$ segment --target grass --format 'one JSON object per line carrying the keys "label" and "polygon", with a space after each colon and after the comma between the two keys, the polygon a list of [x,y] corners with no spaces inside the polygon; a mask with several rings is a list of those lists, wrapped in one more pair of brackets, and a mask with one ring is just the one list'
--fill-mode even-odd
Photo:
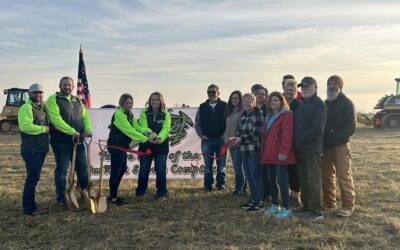
{"label": "grass", "polygon": [[[228,191],[223,193],[216,192],[206,193],[202,192],[202,181],[169,181],[168,186],[171,199],[159,201],[155,199],[154,181],[150,182],[148,193],[141,201],[134,198],[133,192],[137,181],[129,180],[122,181],[121,196],[127,198],[130,205],[119,207],[110,204],[105,214],[93,215],[83,208],[76,212],[69,212],[57,206],[54,200],[54,185],[53,181],[54,157],[49,154],[44,165],[36,196],[37,204],[49,207],[50,213],[42,216],[28,217],[21,215],[21,192],[25,175],[24,165],[19,153],[19,134],[9,134],[0,136],[0,220],[0,249],[121,249],[125,248],[148,249],[315,249],[398,249],[400,244],[400,170],[398,166],[398,142],[400,138],[400,132],[375,130],[371,128],[362,127],[357,129],[352,141],[353,170],[356,192],[356,206],[354,216],[349,218],[339,218],[326,213],[323,223],[311,224],[303,224],[295,218],[287,221],[276,221],[267,217],[263,213],[249,214],[239,208],[239,204],[247,201],[247,197],[235,198],[230,195],[233,183],[232,168],[228,166]],[[107,188],[103,194],[108,194]]]}

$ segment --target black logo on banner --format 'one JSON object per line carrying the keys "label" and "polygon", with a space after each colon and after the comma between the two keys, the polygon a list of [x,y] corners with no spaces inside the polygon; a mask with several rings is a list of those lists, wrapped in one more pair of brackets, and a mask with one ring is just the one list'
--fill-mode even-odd
{"label": "black logo on banner", "polygon": [[187,131],[191,126],[192,128],[194,124],[192,120],[188,115],[181,111],[180,110],[178,115],[174,114],[171,114],[171,127],[169,139],[170,141],[170,146],[172,147],[179,144],[187,135]]}

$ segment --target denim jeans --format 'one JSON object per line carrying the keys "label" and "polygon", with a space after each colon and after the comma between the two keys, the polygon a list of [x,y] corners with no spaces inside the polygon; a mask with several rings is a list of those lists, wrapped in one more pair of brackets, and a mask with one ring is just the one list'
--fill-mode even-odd
{"label": "denim jeans", "polygon": [[[211,190],[214,181],[213,176],[213,164],[214,160],[210,157],[213,156],[219,157],[220,151],[224,143],[222,138],[218,139],[202,139],[201,144],[201,148],[204,160],[205,167],[204,170],[204,188]],[[226,156],[216,159],[217,166],[216,185],[217,189],[225,187],[226,171],[225,167],[226,165]]]}
{"label": "denim jeans", "polygon": [[[69,164],[72,159],[73,145],[59,142],[53,143],[51,145],[53,149],[54,154],[56,163],[56,167],[54,171],[55,184],[56,188],[56,200],[59,202],[65,202],[64,197],[64,193],[66,190],[66,184],[67,172]],[[83,189],[87,188],[88,184],[88,174],[85,148],[83,144],[78,144],[76,154],[76,160],[75,169],[77,176],[79,187]]]}
{"label": "denim jeans", "polygon": [[157,197],[166,197],[167,193],[166,176],[166,163],[168,154],[159,154],[155,153],[147,156],[139,156],[140,166],[138,184],[136,191],[136,196],[143,196],[146,192],[148,185],[149,174],[151,169],[151,164],[154,158],[155,171],[156,173],[156,179]]}
{"label": "denim jeans", "polygon": [[232,163],[234,171],[235,179],[235,187],[234,191],[238,193],[245,191],[245,180],[244,176],[243,165],[242,152],[240,151],[240,147],[238,147],[230,149],[230,154],[232,159]]}
{"label": "denim jeans", "polygon": [[40,177],[41,170],[45,159],[46,153],[42,152],[37,153],[21,153],[22,157],[25,162],[26,172],[26,177],[23,191],[22,200],[23,213],[30,213],[36,211],[35,194],[35,190]]}
{"label": "denim jeans", "polygon": [[271,194],[270,187],[268,179],[267,170],[267,166],[262,164],[260,164],[260,173],[261,179],[263,186],[263,200],[268,200],[270,198]]}
{"label": "denim jeans", "polygon": [[119,197],[118,196],[118,189],[121,181],[127,169],[127,153],[119,150],[117,149],[109,148],[107,149],[110,154],[111,158],[111,169],[109,182],[110,192],[110,197],[115,198]]}
{"label": "denim jeans", "polygon": [[263,188],[261,179],[260,174],[259,154],[249,154],[242,152],[243,163],[243,167],[250,191],[251,200],[254,202],[262,202],[263,194]]}
{"label": "denim jeans", "polygon": [[267,164],[269,165],[266,165],[267,170],[268,182],[270,187],[269,188],[271,192],[272,200],[272,204],[277,205],[278,205],[278,195],[279,193],[278,188],[278,184],[281,195],[282,201],[282,207],[289,209],[288,200],[289,202],[289,191],[287,179],[287,165],[273,165]]}

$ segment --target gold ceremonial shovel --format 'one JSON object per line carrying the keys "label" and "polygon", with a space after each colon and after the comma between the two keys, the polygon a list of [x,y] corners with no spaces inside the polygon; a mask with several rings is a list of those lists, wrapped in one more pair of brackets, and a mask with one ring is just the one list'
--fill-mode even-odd
{"label": "gold ceremonial shovel", "polygon": [[75,173],[76,153],[77,147],[79,140],[74,140],[73,150],[72,157],[71,166],[68,178],[68,180],[67,184],[69,185],[64,193],[64,197],[69,211],[74,211],[78,209],[79,207],[76,196],[75,195],[75,186],[74,179]]}
{"label": "gold ceremonial shovel", "polygon": [[90,198],[90,207],[93,214],[98,213],[104,213],[107,209],[107,200],[106,196],[101,196],[102,184],[103,173],[104,163],[104,154],[107,146],[102,146],[101,144],[101,140],[99,140],[100,154],[101,154],[100,159],[100,169],[99,186],[99,190],[96,198]]}
{"label": "gold ceremonial shovel", "polygon": [[91,170],[90,151],[90,147],[92,140],[91,136],[90,138],[84,138],[84,142],[86,147],[87,158],[88,172],[88,186],[86,189],[82,189],[81,192],[83,198],[85,202],[87,208],[91,209],[90,202],[90,198],[95,198],[97,197],[97,193],[93,185],[93,183],[91,179],[91,173],[90,168]]}

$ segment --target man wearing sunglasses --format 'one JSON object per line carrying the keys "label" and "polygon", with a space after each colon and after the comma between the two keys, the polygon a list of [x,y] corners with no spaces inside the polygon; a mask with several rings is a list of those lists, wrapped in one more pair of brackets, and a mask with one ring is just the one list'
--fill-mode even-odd
{"label": "man wearing sunglasses", "polygon": [[207,89],[208,100],[201,104],[197,112],[195,120],[195,126],[196,132],[201,139],[201,147],[204,160],[204,188],[206,192],[211,192],[213,188],[213,165],[214,161],[212,157],[217,156],[216,164],[217,162],[216,188],[219,192],[225,190],[225,183],[226,173],[225,168],[226,160],[225,156],[220,158],[219,154],[224,143],[222,136],[223,136],[225,129],[225,111],[227,103],[223,101],[219,98],[219,87],[212,83]]}

